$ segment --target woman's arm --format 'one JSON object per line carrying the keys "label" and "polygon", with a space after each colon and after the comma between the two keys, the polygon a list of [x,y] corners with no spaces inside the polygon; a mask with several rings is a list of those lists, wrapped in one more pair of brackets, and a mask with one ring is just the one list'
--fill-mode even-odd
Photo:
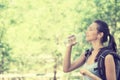
{"label": "woman's arm", "polygon": [[90,77],[91,78],[93,79],[91,80],[103,80],[89,71],[85,69],[82,68],[81,70],[80,68],[80,72],[82,75],[86,75]]}
{"label": "woman's arm", "polygon": [[106,79],[109,80],[116,80],[116,73],[114,60],[113,56],[109,54],[109,56],[108,54],[105,58],[105,68],[106,72],[105,70],[106,74]]}
{"label": "woman's arm", "polygon": [[71,51],[72,47],[67,47],[66,53],[64,59],[63,70],[64,72],[68,72],[72,71],[76,69],[82,65],[83,65],[85,61],[85,57],[86,58],[84,54],[81,55],[77,60],[72,63],[71,62]]}
{"label": "woman's arm", "polygon": [[63,65],[63,70],[64,72],[68,72],[72,71],[77,68],[81,66],[85,61],[86,58],[84,54],[82,55],[81,56],[81,57],[72,63],[71,62],[71,55],[72,47],[77,43],[76,40],[75,36],[73,35],[69,37],[68,38],[69,41],[66,48],[65,56],[63,62],[64,60]]}

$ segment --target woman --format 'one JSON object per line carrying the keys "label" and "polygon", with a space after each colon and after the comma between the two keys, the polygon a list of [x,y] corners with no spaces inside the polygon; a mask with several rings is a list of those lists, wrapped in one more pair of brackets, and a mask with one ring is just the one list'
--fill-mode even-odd
{"label": "woman", "polygon": [[[101,80],[103,79],[99,76],[98,71],[94,71],[93,69],[97,66],[96,57],[98,53],[101,49],[106,48],[104,45],[104,43],[108,41],[108,37],[109,39],[109,40],[107,48],[112,50],[116,52],[116,44],[112,35],[110,34],[108,26],[105,22],[100,20],[97,20],[93,22],[88,28],[86,32],[86,39],[90,44],[91,42],[92,47],[91,54],[89,57],[86,57],[85,53],[80,55],[79,59],[78,59],[72,63],[71,62],[71,55],[72,47],[76,44],[75,37],[76,36],[70,36],[69,38],[69,42],[68,42],[66,51],[65,55],[63,68],[64,72],[69,72],[74,70],[80,67],[81,67],[80,69],[80,73],[83,75],[84,79],[85,80]],[[116,80],[116,77],[115,64],[113,56],[110,54],[108,54],[105,58],[105,68],[106,80]]]}

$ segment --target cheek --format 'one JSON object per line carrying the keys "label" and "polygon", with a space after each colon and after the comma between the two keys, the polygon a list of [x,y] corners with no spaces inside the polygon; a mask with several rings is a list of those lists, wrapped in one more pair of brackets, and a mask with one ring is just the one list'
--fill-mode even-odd
{"label": "cheek", "polygon": [[95,32],[87,32],[86,35],[86,37],[93,37],[97,36],[97,33]]}
{"label": "cheek", "polygon": [[86,40],[89,40],[87,41],[92,40],[96,40],[97,38],[97,34],[95,33],[90,33],[86,35]]}

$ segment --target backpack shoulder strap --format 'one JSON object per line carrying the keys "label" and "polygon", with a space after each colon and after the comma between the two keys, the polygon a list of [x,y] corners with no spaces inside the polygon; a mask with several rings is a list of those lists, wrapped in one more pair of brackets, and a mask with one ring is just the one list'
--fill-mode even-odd
{"label": "backpack shoulder strap", "polygon": [[85,52],[85,57],[88,58],[90,56],[93,49],[87,49]]}
{"label": "backpack shoulder strap", "polygon": [[99,57],[102,56],[100,57],[105,57],[107,54],[113,52],[111,50],[107,49],[101,49],[98,53],[96,57],[95,62],[97,62]]}
{"label": "backpack shoulder strap", "polygon": [[111,50],[106,50],[102,51],[99,55],[97,60],[98,64],[97,68],[93,69],[95,70],[98,70],[99,74],[102,79],[102,80],[106,80],[105,67],[105,57],[109,54],[111,54],[114,58],[115,63],[116,67],[116,74],[117,80],[120,80],[120,66],[119,68],[120,64],[120,55],[119,55],[115,52]]}
{"label": "backpack shoulder strap", "polygon": [[105,57],[112,52],[110,51],[112,50],[106,50],[102,51],[102,52],[98,57],[97,61],[98,63],[98,67],[97,67],[100,77],[104,80],[106,80],[105,68],[104,63],[105,65]]}
{"label": "backpack shoulder strap", "polygon": [[102,52],[98,58],[98,59],[101,58],[105,58],[106,56],[107,55],[113,52],[110,50],[106,50]]}

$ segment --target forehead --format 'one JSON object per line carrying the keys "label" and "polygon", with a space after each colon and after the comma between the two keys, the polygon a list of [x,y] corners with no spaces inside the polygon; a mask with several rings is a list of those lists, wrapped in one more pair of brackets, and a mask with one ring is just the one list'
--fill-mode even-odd
{"label": "forehead", "polygon": [[93,23],[87,28],[97,29],[98,25],[97,23]]}

